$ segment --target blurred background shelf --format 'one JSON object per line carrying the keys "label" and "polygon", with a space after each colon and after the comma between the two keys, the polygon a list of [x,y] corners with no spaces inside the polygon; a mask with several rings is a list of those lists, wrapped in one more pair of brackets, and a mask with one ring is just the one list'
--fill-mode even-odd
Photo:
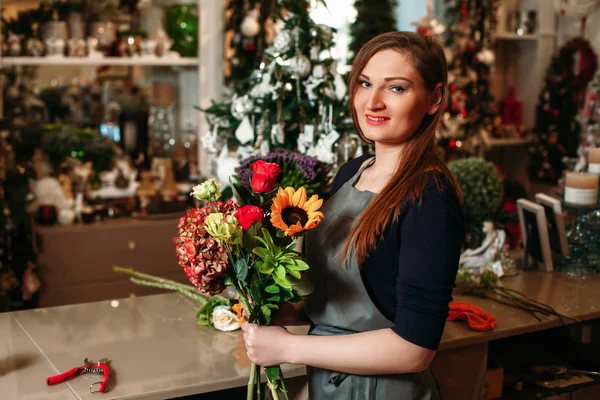
{"label": "blurred background shelf", "polygon": [[153,57],[149,58],[141,57],[130,57],[132,58],[120,57],[90,58],[64,57],[0,57],[0,66],[22,65],[33,66],[147,66],[198,67],[199,63],[199,58],[177,58],[179,59]]}

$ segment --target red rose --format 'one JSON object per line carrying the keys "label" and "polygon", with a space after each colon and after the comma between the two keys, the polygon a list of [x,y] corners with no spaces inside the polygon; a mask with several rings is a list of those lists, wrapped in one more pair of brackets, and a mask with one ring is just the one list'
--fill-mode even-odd
{"label": "red rose", "polygon": [[276,163],[268,163],[262,160],[258,160],[252,164],[253,174],[251,184],[252,188],[255,192],[262,193],[270,192],[274,189],[277,182],[277,177],[282,171]]}
{"label": "red rose", "polygon": [[247,205],[238,209],[234,215],[237,220],[244,231],[246,231],[251,227],[253,223],[257,222],[262,223],[263,213],[262,209],[256,206],[252,205]]}

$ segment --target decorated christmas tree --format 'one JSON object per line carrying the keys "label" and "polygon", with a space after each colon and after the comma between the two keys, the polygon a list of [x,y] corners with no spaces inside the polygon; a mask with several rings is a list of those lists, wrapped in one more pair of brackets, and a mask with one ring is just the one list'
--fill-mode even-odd
{"label": "decorated christmas tree", "polygon": [[597,71],[593,79],[588,86],[585,98],[585,103],[582,111],[577,118],[578,121],[581,125],[581,141],[577,152],[579,157],[575,169],[577,171],[586,171],[588,168],[588,150],[591,148],[600,148],[600,71]]}
{"label": "decorated christmas tree", "polygon": [[350,33],[351,39],[349,48],[352,58],[356,55],[362,46],[375,36],[384,33],[397,30],[396,17],[397,0],[356,0],[354,6],[357,12],[357,16],[354,22],[350,26]]}
{"label": "decorated christmas tree", "polygon": [[537,180],[555,182],[560,178],[564,169],[563,158],[567,156],[569,144],[573,139],[578,140],[579,134],[579,127],[575,119],[577,112],[577,104],[575,103],[573,86],[574,80],[572,61],[567,60],[557,55],[552,60],[545,76],[545,85],[540,93],[536,110],[536,114],[534,132],[537,136],[537,143],[530,147],[530,164],[529,169],[531,178]]}
{"label": "decorated christmas tree", "polygon": [[20,144],[24,138],[16,136],[20,132],[11,129],[5,121],[0,120],[0,268],[0,312],[36,307],[37,303],[37,294],[40,284],[37,274],[37,258],[32,225],[32,219],[27,210],[29,190],[29,180],[34,177],[32,169],[28,167],[28,161],[32,155],[23,150],[27,148]]}
{"label": "decorated christmas tree", "polygon": [[[444,43],[449,70],[448,77],[448,96],[441,134],[440,145],[450,150],[451,144],[461,139],[464,151],[475,152],[478,133],[480,128],[490,129],[496,112],[493,96],[490,92],[490,69],[495,61],[495,55],[492,49],[492,34],[495,24],[494,13],[496,0],[446,0],[447,9],[446,20],[448,26]],[[434,24],[431,29],[435,34],[436,28],[441,31],[439,25]]]}
{"label": "decorated christmas tree", "polygon": [[226,14],[225,41],[225,76],[227,84],[231,84],[241,89],[254,69],[260,62],[261,56],[264,50],[272,41],[274,37],[274,30],[273,21],[270,17],[275,12],[280,10],[279,4],[270,0],[230,0],[227,5]]}
{"label": "decorated christmas tree", "polygon": [[[251,74],[248,91],[235,93],[221,102],[216,102],[205,111],[210,131],[203,136],[203,146],[212,155],[213,173],[219,178],[232,174],[239,161],[250,156],[265,155],[272,149],[279,147],[297,151],[317,158],[324,163],[331,164],[337,161],[337,142],[352,124],[347,109],[347,88],[343,78],[337,73],[336,64],[329,50],[333,44],[333,33],[330,27],[316,24],[309,16],[309,2],[305,0],[282,0],[277,3],[282,7],[273,17],[275,24],[282,26],[269,46],[263,51],[263,60]],[[237,150],[237,156],[231,157],[231,150]]]}

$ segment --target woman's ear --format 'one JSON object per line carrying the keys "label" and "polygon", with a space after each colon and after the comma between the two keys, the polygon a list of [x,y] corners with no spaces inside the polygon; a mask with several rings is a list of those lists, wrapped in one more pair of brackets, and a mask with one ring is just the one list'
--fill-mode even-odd
{"label": "woman's ear", "polygon": [[434,89],[431,95],[429,108],[427,110],[427,115],[434,115],[438,110],[441,105],[444,95],[444,91],[445,89],[443,83],[438,83]]}

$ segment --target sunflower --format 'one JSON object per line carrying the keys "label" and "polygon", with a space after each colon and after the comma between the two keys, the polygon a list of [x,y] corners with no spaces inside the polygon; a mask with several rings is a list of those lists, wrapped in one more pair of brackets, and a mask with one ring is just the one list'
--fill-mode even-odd
{"label": "sunflower", "polygon": [[287,187],[283,189],[280,187],[271,207],[271,216],[270,220],[273,226],[282,230],[286,236],[291,236],[304,231],[313,229],[320,223],[324,216],[322,212],[318,211],[324,201],[314,194],[307,202],[306,188],[302,187],[297,191],[292,187]]}

